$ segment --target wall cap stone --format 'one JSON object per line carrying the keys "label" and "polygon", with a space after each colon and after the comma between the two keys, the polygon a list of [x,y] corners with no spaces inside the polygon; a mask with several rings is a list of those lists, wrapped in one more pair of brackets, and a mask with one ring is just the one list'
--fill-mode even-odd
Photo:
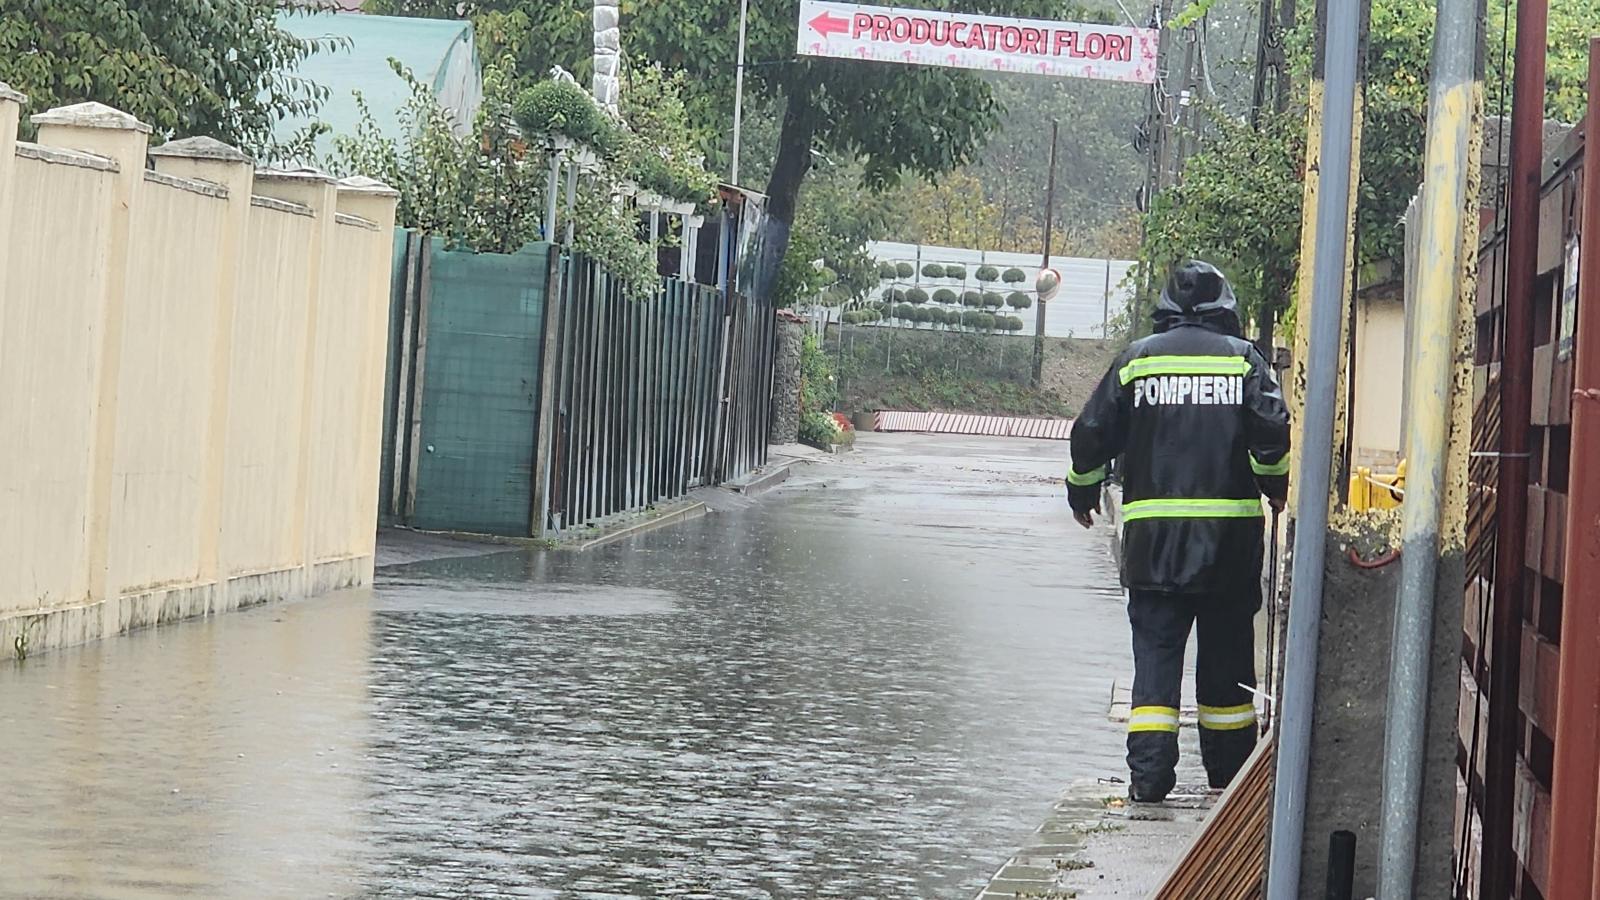
{"label": "wall cap stone", "polygon": [[277,169],[269,168],[257,170],[255,177],[259,180],[266,180],[290,182],[310,182],[335,183],[335,179],[330,175],[312,167],[300,167],[293,169]]}
{"label": "wall cap stone", "polygon": [[253,195],[251,199],[251,206],[307,217],[315,217],[315,211],[305,205],[258,195]]}
{"label": "wall cap stone", "polygon": [[9,101],[14,102],[20,105],[26,104],[27,96],[13,89],[6,83],[0,81],[0,101]]}
{"label": "wall cap stone", "polygon": [[117,160],[91,153],[18,141],[15,150],[17,156],[52,164],[67,165],[107,172],[120,172],[120,167]]}
{"label": "wall cap stone", "polygon": [[226,200],[229,196],[227,188],[223,185],[204,180],[184,178],[153,170],[144,170],[144,178],[147,183],[157,184],[217,199]]}
{"label": "wall cap stone", "polygon": [[209,160],[240,163],[251,163],[251,158],[239,149],[214,138],[206,136],[196,136],[168,142],[152,148],[148,151],[151,156],[161,158],[175,158]]}
{"label": "wall cap stone", "polygon": [[399,192],[382,181],[363,175],[354,175],[338,180],[337,184],[339,192],[364,194],[370,196],[396,198],[400,196]]}
{"label": "wall cap stone", "polygon": [[147,134],[151,132],[151,126],[138,120],[135,116],[98,102],[89,101],[81,103],[52,109],[32,116],[30,120],[33,124],[85,128],[134,131]]}

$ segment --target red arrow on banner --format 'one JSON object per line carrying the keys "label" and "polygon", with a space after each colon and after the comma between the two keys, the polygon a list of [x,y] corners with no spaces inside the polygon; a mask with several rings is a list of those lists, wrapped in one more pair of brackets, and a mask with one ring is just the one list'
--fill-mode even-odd
{"label": "red arrow on banner", "polygon": [[849,19],[832,17],[828,12],[823,12],[809,23],[814,30],[825,37],[834,33],[844,34],[849,30],[850,24]]}

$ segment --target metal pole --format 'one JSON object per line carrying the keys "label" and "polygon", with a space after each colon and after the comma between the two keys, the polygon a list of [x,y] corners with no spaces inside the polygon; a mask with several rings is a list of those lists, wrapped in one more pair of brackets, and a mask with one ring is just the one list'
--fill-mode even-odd
{"label": "metal pole", "polygon": [[746,33],[748,10],[748,0],[741,0],[736,70],[735,103],[732,140],[731,184],[739,185],[742,121],[742,98],[745,63]]}
{"label": "metal pole", "polygon": [[[1513,823],[1516,801],[1516,758],[1522,732],[1518,699],[1526,557],[1529,434],[1534,347],[1533,320],[1537,282],[1547,29],[1547,0],[1518,0],[1510,148],[1504,342],[1500,373],[1501,422],[1497,484],[1496,553],[1484,779],[1483,834],[1480,885],[1484,897],[1510,896],[1514,885]],[[1551,872],[1552,885],[1573,879],[1584,886],[1581,894],[1556,891],[1551,896],[1588,896],[1588,866],[1555,866]],[[1591,785],[1583,802],[1593,802],[1594,771],[1581,779]]]}
{"label": "metal pole", "polygon": [[[1052,249],[1053,204],[1055,189],[1059,121],[1052,120],[1050,159],[1045,209],[1043,259],[1040,269],[1049,268]],[[1041,297],[1036,304],[1036,331],[1034,342],[1031,378],[1034,386],[1041,384],[1044,349],[1044,340],[1046,320],[1046,304]]]}
{"label": "metal pole", "polygon": [[1410,453],[1401,531],[1401,568],[1397,591],[1386,719],[1378,898],[1396,900],[1413,896],[1424,756],[1435,599],[1455,351],[1455,336],[1472,122],[1477,103],[1477,0],[1439,0],[1431,65],[1429,112],[1426,132],[1416,299],[1418,328],[1408,347],[1414,368],[1406,433]]}
{"label": "metal pole", "polygon": [[1321,141],[1311,309],[1308,335],[1307,382],[1291,579],[1293,593],[1284,650],[1287,662],[1278,719],[1279,744],[1266,897],[1270,900],[1299,900],[1314,693],[1321,614],[1344,285],[1358,43],[1361,13],[1359,0],[1328,0]]}
{"label": "metal pole", "polygon": [[[1595,854],[1597,772],[1596,748],[1600,738],[1600,716],[1595,685],[1600,683],[1600,533],[1593,525],[1600,513],[1600,481],[1591,475],[1569,478],[1565,565],[1550,837],[1549,898],[1590,897],[1594,883],[1600,883],[1600,855]],[[1571,421],[1572,460],[1592,460],[1600,449],[1600,337],[1600,227],[1600,115],[1588,115],[1585,122],[1578,316]],[[1590,39],[1589,97],[1600,97],[1600,38]]]}

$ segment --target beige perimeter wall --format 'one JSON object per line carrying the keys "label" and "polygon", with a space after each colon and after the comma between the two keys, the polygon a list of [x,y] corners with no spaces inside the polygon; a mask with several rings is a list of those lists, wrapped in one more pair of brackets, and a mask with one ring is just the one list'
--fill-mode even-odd
{"label": "beige perimeter wall", "polygon": [[17,141],[23,99],[0,86],[0,348],[0,430],[8,444],[0,474],[0,659],[90,640],[138,627],[369,582],[373,563],[380,414],[394,193],[369,179],[334,180],[317,172],[258,172],[239,151],[205,138],[148,147],[148,129],[127,115],[94,103],[35,115],[39,143]]}

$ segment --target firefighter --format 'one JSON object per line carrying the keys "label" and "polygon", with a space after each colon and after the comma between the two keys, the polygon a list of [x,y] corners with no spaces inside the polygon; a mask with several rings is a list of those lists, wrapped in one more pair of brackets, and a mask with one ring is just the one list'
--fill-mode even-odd
{"label": "firefighter", "polygon": [[1289,436],[1288,411],[1272,372],[1257,348],[1243,338],[1234,293],[1222,273],[1206,262],[1188,261],[1174,268],[1153,313],[1154,334],[1132,343],[1113,363],[1073,426],[1067,492],[1074,518],[1087,529],[1095,521],[1107,466],[1116,460],[1122,488],[1122,573],[1128,593],[1135,671],[1127,741],[1131,800],[1159,804],[1176,785],[1181,675],[1190,630],[1198,631],[1196,683],[1202,760],[1212,789],[1225,788],[1242,766],[1257,740],[1253,620],[1260,607],[1264,533],[1263,494],[1275,510],[1282,510],[1287,491]]}

